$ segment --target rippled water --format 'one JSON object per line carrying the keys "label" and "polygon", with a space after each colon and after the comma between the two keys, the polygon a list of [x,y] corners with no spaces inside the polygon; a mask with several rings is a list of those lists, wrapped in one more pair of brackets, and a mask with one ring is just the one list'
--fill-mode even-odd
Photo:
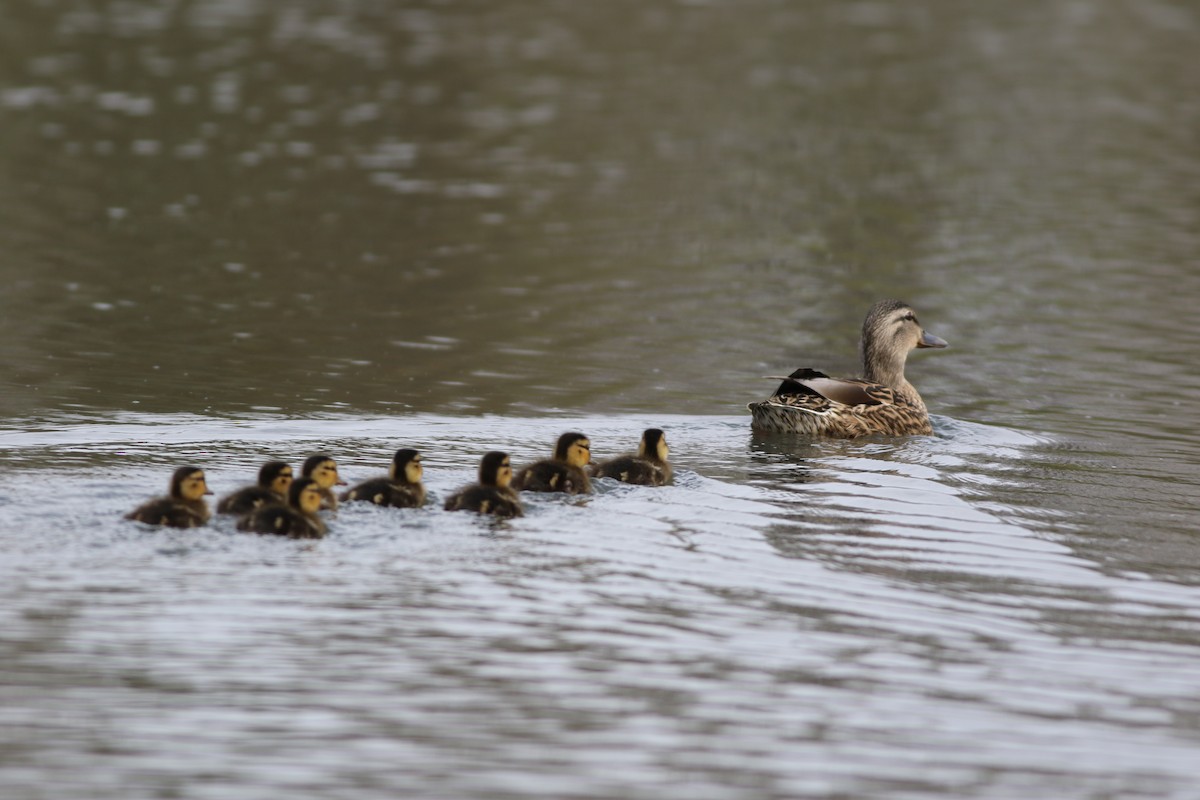
{"label": "rippled water", "polygon": [[[86,3],[48,0],[6,10],[0,83],[0,793],[5,799],[166,797],[745,798],[790,797],[1194,797],[1200,755],[1200,439],[1196,426],[1200,246],[1196,10],[1186,2],[1002,4],[826,2],[528,4],[221,1]],[[319,543],[238,535],[226,519],[198,531],[151,531],[119,517],[164,486],[175,464],[201,463],[219,494],[250,481],[262,460],[331,451],[350,481],[381,474],[396,447],[421,447],[436,498],[470,479],[482,451],[505,447],[518,462],[541,456],[560,431],[584,429],[600,457],[629,448],[648,425],[666,429],[678,469],[676,485],[658,490],[601,483],[593,498],[533,498],[527,518],[498,524],[440,511],[342,508]],[[760,376],[804,366],[851,373],[862,312],[887,295],[907,299],[950,350],[913,355],[908,372],[934,413],[935,437],[837,442],[751,434],[744,405],[772,388]]]}

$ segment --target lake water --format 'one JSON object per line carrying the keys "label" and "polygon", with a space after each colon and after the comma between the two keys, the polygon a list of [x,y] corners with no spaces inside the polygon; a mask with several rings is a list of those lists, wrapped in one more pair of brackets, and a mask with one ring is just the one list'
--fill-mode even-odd
{"label": "lake water", "polygon": [[[1200,322],[1199,12],[1188,2],[995,4],[834,2],[431,3],[219,1],[90,4],[45,0],[5,11],[0,95],[0,795],[9,798],[553,798],[1195,798],[1200,777]],[[420,447],[435,499],[471,479],[482,452],[506,448],[518,464],[543,455],[563,430],[586,431],[599,458],[632,448],[648,426],[666,429],[677,470],[676,485],[656,490],[601,482],[592,498],[531,498],[527,517],[501,524],[441,511],[343,507],[318,543],[244,536],[226,519],[195,531],[153,531],[120,519],[186,462],[203,465],[218,495],[249,482],[263,460],[332,452],[351,482],[379,475],[398,446]],[[880,297],[905,298],[951,349],[913,354],[907,372],[933,412],[935,436],[843,442],[751,434],[745,405],[775,386],[761,377],[802,366],[852,374],[863,312]]]}

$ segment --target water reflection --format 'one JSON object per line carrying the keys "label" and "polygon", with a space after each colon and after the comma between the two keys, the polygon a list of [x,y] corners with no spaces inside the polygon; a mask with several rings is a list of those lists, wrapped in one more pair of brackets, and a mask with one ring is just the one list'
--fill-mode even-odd
{"label": "water reflection", "polygon": [[[759,392],[754,372],[814,359],[850,370],[855,311],[888,294],[911,299],[963,346],[947,364],[921,364],[922,382],[950,416],[969,409],[995,419],[1042,409],[1067,425],[1075,404],[1095,405],[1077,381],[1113,360],[1112,321],[1121,320],[1120,353],[1133,346],[1165,378],[1195,389],[1185,374],[1189,271],[1176,269],[1195,248],[1178,194],[1191,150],[1171,147],[1165,108],[1193,113],[1179,69],[1187,20],[1165,4],[1131,22],[1121,10],[968,13],[952,4],[747,9],[713,5],[544,13],[544,9],[380,8],[365,2],[299,9],[256,3],[29,9],[11,19],[16,70],[1,99],[11,118],[3,208],[16,225],[5,233],[12,282],[10,411],[70,407],[222,410],[343,408],[487,411],[559,408],[729,413]],[[1154,54],[1119,47],[1129,23],[1162,39]],[[1080,152],[1061,146],[1081,128],[1072,113],[1113,123],[1090,127]],[[1105,247],[1073,219],[1110,219]],[[1139,174],[1134,208],[1109,187]],[[1157,87],[1158,101],[1134,97],[1134,75]],[[432,338],[454,345],[424,352],[410,346]],[[1125,414],[1147,415],[1132,397],[1119,403]],[[1093,51],[1115,54],[1105,66],[1086,59]],[[722,378],[697,392],[696,375]],[[1134,386],[1113,375],[1123,396]]]}

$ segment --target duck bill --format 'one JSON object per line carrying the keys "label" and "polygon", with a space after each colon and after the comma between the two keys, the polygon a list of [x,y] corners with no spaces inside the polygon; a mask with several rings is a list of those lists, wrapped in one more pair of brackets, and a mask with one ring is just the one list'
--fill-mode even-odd
{"label": "duck bill", "polygon": [[922,331],[922,335],[917,344],[917,348],[945,348],[949,344],[944,340],[927,332]]}

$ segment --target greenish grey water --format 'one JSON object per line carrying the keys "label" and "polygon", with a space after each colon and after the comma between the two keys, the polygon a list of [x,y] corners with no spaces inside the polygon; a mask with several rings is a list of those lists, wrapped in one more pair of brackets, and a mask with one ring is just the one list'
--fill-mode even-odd
{"label": "greenish grey water", "polygon": [[[1195,422],[1200,285],[1199,13],[1186,2],[1017,4],[782,2],[575,3],[151,2],[92,4],[47,0],[7,9],[0,31],[0,593],[0,786],[7,797],[757,797],[1188,797],[1193,793],[1200,732],[1194,665],[1200,652],[1200,439]],[[564,429],[587,430],[601,455],[629,447],[648,424],[667,429],[681,477],[661,493],[607,485],[588,503],[536,502],[528,519],[496,527],[448,514],[345,509],[317,545],[239,537],[224,520],[203,532],[149,532],[119,521],[183,460],[203,463],[219,493],[247,481],[262,460],[333,451],[352,480],[377,474],[398,445],[422,447],[435,495],[453,490],[492,446],[533,459]],[[750,435],[745,404],[772,388],[761,376],[804,365],[852,373],[858,325],[868,304],[887,295],[907,299],[951,350],[913,355],[908,373],[934,411],[935,437],[845,443]]]}

